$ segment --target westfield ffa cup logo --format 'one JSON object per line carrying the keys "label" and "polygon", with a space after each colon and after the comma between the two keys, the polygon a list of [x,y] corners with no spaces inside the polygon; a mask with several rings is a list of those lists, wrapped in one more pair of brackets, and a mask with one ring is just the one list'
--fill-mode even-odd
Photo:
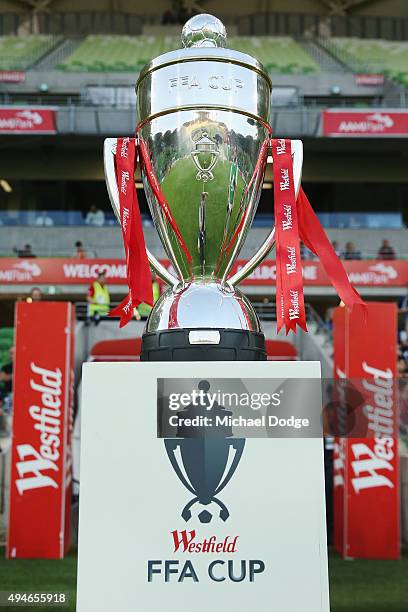
{"label": "westfield ffa cup logo", "polygon": [[214,426],[219,416],[230,416],[232,413],[216,402],[210,404],[207,394],[210,388],[208,381],[202,380],[198,386],[199,392],[195,391],[192,395],[192,402],[186,407],[177,412],[178,425],[177,430],[177,438],[164,440],[166,451],[172,466],[182,484],[193,496],[183,509],[181,515],[186,522],[191,519],[193,506],[197,504],[208,507],[199,512],[198,517],[201,523],[210,523],[213,517],[211,506],[218,506],[220,519],[226,521],[230,515],[227,507],[218,497],[222,490],[227,486],[234,474],[240,461],[245,445],[245,439],[239,438],[227,439],[232,437],[232,427],[228,425]]}

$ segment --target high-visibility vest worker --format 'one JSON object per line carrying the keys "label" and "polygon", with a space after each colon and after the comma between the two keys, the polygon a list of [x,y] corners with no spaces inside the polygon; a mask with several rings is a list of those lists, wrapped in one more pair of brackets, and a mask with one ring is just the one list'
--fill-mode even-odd
{"label": "high-visibility vest worker", "polygon": [[[137,309],[139,313],[141,318],[147,318],[149,315],[152,308],[150,305],[143,303],[137,307]],[[159,284],[155,279],[152,283],[153,303],[155,304],[160,295],[160,288]]]}
{"label": "high-visibility vest worker", "polygon": [[97,279],[91,285],[88,292],[88,313],[91,317],[95,315],[104,316],[108,314],[110,307],[110,296],[109,291],[105,283],[105,271],[99,274]]}

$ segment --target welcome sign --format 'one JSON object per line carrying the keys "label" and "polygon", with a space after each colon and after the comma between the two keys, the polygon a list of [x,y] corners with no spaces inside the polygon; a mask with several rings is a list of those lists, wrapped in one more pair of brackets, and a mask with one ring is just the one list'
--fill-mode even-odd
{"label": "welcome sign", "polygon": [[[320,364],[313,362],[235,363],[223,362],[191,363],[93,363],[84,365],[82,413],[78,595],[78,612],[107,612],[111,610],[155,612],[164,608],[168,611],[227,609],[246,612],[255,606],[257,612],[280,611],[329,612],[322,440],[317,427],[309,435],[293,436],[294,422],[305,421],[296,431],[307,430],[307,419],[315,427],[315,417],[320,414],[320,398],[315,394],[320,375]],[[208,423],[220,419],[220,428],[209,434]],[[291,389],[304,383],[310,394],[296,393]],[[302,413],[301,404],[307,394],[308,411]]]}

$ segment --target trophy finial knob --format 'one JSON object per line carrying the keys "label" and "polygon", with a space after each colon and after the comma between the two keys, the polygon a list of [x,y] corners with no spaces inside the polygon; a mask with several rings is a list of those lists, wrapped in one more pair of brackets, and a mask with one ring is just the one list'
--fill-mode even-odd
{"label": "trophy finial knob", "polygon": [[181,37],[183,48],[198,47],[225,47],[227,36],[224,24],[217,18],[209,14],[199,14],[188,20],[183,27]]}

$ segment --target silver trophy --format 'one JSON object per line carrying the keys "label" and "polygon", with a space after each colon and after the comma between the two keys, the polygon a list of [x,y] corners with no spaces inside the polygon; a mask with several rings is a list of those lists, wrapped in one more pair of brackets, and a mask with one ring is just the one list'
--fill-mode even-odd
{"label": "silver trophy", "polygon": [[[163,54],[144,67],[136,84],[138,120],[136,138],[142,142],[168,207],[167,213],[152,191],[151,178],[142,163],[142,178],[152,218],[174,272],[170,272],[148,251],[150,267],[169,287],[163,292],[150,314],[143,339],[142,359],[153,360],[252,360],[265,358],[264,339],[256,312],[250,302],[236,287],[266,258],[274,244],[274,227],[257,251],[244,266],[232,275],[232,268],[241,250],[257,209],[269,153],[271,81],[263,66],[253,57],[227,48],[225,27],[216,17],[203,14],[191,18],[182,29],[183,49]],[[104,149],[105,177],[114,212],[119,218],[119,202],[114,163],[115,139],[106,139]],[[303,150],[301,141],[292,141],[296,196],[300,186]]]}

